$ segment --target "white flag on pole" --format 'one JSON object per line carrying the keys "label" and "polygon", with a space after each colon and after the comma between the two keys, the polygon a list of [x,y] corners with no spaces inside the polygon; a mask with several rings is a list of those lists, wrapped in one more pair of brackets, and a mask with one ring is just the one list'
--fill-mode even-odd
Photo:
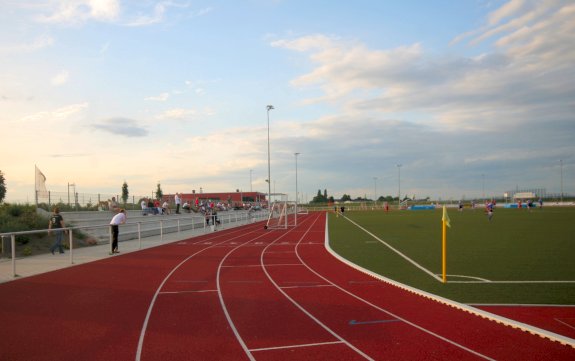
{"label": "white flag on pole", "polygon": [[41,172],[37,166],[35,166],[35,191],[37,192],[37,196],[40,197],[46,197],[48,196],[48,192],[46,188],[45,181],[46,183],[46,178],[42,172]]}

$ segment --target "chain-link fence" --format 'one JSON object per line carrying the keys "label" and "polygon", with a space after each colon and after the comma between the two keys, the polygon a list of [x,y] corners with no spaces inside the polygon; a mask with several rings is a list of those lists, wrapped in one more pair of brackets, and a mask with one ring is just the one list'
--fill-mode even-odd
{"label": "chain-link fence", "polygon": [[151,198],[146,196],[130,196],[124,201],[119,194],[93,193],[57,192],[52,191],[42,192],[36,191],[36,203],[38,207],[50,211],[55,207],[59,207],[61,211],[94,211],[109,210],[114,201],[117,206],[130,210],[141,209],[140,204],[141,200]]}

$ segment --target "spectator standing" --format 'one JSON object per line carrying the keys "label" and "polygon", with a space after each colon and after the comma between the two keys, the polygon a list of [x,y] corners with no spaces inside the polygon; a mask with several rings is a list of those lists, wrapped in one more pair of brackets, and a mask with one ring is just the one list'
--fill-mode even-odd
{"label": "spectator standing", "polygon": [[109,202],[109,210],[115,213],[116,212],[118,211],[118,204],[115,198],[116,197],[112,197],[112,198]]}
{"label": "spectator standing", "polygon": [[176,214],[180,214],[180,210],[181,200],[180,196],[177,192],[175,195],[175,199],[176,209]]}
{"label": "spectator standing", "polygon": [[54,208],[52,216],[50,218],[48,229],[49,229],[48,234],[49,236],[54,228],[55,238],[55,243],[51,246],[50,250],[53,255],[56,248],[58,248],[60,254],[64,254],[63,245],[62,247],[63,232],[62,228],[65,227],[63,218],[60,214],[59,207]]}
{"label": "spectator standing", "polygon": [[126,223],[127,218],[124,209],[120,209],[119,213],[116,214],[112,219],[110,223],[111,228],[112,238],[111,250],[110,254],[119,253],[118,248],[119,225]]}

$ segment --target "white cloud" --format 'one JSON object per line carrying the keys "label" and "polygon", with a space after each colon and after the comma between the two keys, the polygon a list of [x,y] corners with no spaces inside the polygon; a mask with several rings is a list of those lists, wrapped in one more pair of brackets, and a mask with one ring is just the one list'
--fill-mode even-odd
{"label": "white cloud", "polygon": [[44,124],[54,122],[65,122],[70,120],[77,116],[82,115],[83,113],[90,105],[86,102],[82,103],[74,104],[58,108],[54,110],[38,112],[21,118],[19,122],[26,123],[31,123],[40,122]]}
{"label": "white cloud", "polygon": [[[136,16],[131,20],[125,22],[124,24],[125,26],[134,27],[147,26],[159,23],[165,21],[165,16],[169,7],[183,8],[187,8],[191,5],[188,3],[179,3],[171,1],[162,1],[155,4],[153,10],[152,14],[140,14]],[[199,11],[195,16],[201,16],[206,14],[211,11],[211,8],[207,8]]]}
{"label": "white cloud", "polygon": [[0,54],[28,53],[52,46],[54,43],[54,39],[48,35],[44,34],[37,37],[29,43],[24,43],[4,46],[0,47]]}
{"label": "white cloud", "polygon": [[154,96],[146,97],[145,100],[158,101],[163,102],[169,99],[169,93],[165,92],[157,96]]}
{"label": "white cloud", "polygon": [[59,2],[57,8],[53,9],[51,14],[38,16],[38,20],[42,22],[53,23],[65,23],[72,24],[85,22],[89,20],[104,21],[113,21],[120,15],[120,5],[119,0],[70,0],[63,2]]}
{"label": "white cloud", "polygon": [[64,70],[62,70],[62,71],[55,75],[51,80],[51,84],[54,86],[60,86],[66,83],[67,83],[68,79],[69,79],[69,75],[68,71]]}
{"label": "white cloud", "polygon": [[158,114],[157,119],[166,120],[177,120],[190,118],[195,116],[199,113],[194,109],[174,108],[175,109],[170,109],[165,111],[159,115]]}

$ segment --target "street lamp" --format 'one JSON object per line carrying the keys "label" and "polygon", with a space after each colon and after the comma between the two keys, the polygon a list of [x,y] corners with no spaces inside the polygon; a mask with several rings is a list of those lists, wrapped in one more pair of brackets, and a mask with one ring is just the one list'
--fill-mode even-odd
{"label": "street lamp", "polygon": [[295,152],[297,153],[294,153],[295,159],[295,166],[296,174],[295,172],[296,178],[295,176],[296,184],[296,192],[295,211],[295,221],[297,226],[297,221],[298,201],[298,163],[297,163],[299,152]]}
{"label": "street lamp", "polygon": [[268,211],[271,211],[270,207],[271,197],[271,179],[270,158],[270,141],[269,120],[269,111],[273,109],[275,109],[273,105],[267,105],[267,144],[268,166],[268,180],[267,178],[268,184]]}
{"label": "street lamp", "polygon": [[561,158],[560,161],[560,179],[561,197],[561,205],[563,202],[563,162]]}
{"label": "street lamp", "polygon": [[482,176],[482,194],[483,200],[485,203],[485,176],[484,174],[480,175]]}
{"label": "street lamp", "polygon": [[401,196],[400,187],[400,169],[402,166],[402,164],[397,164],[398,172],[398,210],[400,209],[401,199],[400,194]]}
{"label": "street lamp", "polygon": [[378,179],[377,177],[373,177],[374,181],[374,206],[378,205],[377,204],[377,179]]}
{"label": "street lamp", "polygon": [[298,155],[302,154],[298,152],[296,152],[295,154],[294,152],[295,160],[296,180],[296,208],[297,210],[298,198]]}

